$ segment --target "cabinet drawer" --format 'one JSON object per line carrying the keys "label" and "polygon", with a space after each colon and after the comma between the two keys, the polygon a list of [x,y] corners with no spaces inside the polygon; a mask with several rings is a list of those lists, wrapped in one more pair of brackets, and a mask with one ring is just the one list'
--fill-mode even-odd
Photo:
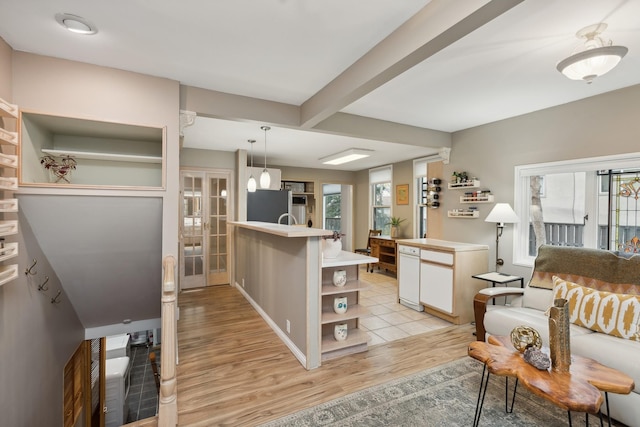
{"label": "cabinet drawer", "polygon": [[422,260],[429,261],[441,264],[449,265],[453,265],[454,256],[450,253],[445,253],[436,251],[426,250],[422,249],[420,255]]}
{"label": "cabinet drawer", "polygon": [[392,247],[395,248],[395,241],[391,240],[379,239],[381,240],[376,240],[376,243],[380,246],[388,247]]}

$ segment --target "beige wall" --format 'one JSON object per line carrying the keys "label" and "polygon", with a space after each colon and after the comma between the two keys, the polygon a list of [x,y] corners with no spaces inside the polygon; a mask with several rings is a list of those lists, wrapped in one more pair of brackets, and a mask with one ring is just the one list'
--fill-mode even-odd
{"label": "beige wall", "polygon": [[[494,193],[496,202],[509,202],[513,207],[514,193],[514,166],[520,165],[634,152],[640,151],[638,140],[640,133],[640,86],[633,86],[628,88],[510,119],[458,132],[453,135],[453,145],[450,164],[444,166],[445,189],[452,171],[466,171],[475,176]],[[442,193],[443,203],[440,213],[443,217],[443,235],[445,239],[490,245],[490,266],[495,264],[495,224],[483,222],[494,204],[479,204],[480,219],[446,219],[446,211],[459,205],[460,191],[446,190]],[[512,261],[513,234],[512,227],[507,226],[500,241],[500,255],[505,261],[504,271],[530,276],[530,268],[513,266]]]}
{"label": "beige wall", "polygon": [[[413,220],[415,212],[414,205],[415,195],[415,183],[413,177],[413,160],[401,162],[393,164],[392,192],[393,196],[392,203],[392,216],[404,219],[399,228],[398,233],[398,238],[413,238]],[[409,184],[409,205],[397,205],[396,195],[397,185]]]}
{"label": "beige wall", "polygon": [[[20,236],[8,237],[6,241],[18,241],[20,255],[6,264],[19,263],[19,278],[0,286],[0,376],[2,383],[0,390],[0,410],[3,425],[13,426],[62,425],[62,409],[63,369],[68,360],[84,337],[84,330],[74,310],[63,292],[59,304],[51,304],[50,299],[61,286],[51,269],[36,240],[21,214],[4,214],[4,219],[18,219],[21,229]],[[0,38],[0,96],[10,102],[16,102],[12,97],[12,51]],[[38,285],[43,282],[45,273],[49,274],[49,296],[37,290]],[[39,262],[34,270],[41,273],[28,278],[23,272],[36,258]]]}

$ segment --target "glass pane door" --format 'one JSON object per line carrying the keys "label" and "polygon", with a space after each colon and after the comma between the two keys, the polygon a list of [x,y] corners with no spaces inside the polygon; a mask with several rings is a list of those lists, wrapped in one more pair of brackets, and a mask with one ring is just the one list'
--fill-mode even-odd
{"label": "glass pane door", "polygon": [[203,242],[204,244],[203,207],[202,203],[203,197],[203,181],[201,177],[190,175],[183,175],[182,204],[182,217],[183,219],[181,245],[182,249],[181,266],[181,288],[189,288],[205,286]]}
{"label": "glass pane door", "polygon": [[618,173],[609,176],[612,181],[610,206],[611,206],[609,229],[609,249],[616,250],[628,253],[640,253],[640,172],[635,172],[631,173]]}
{"label": "glass pane door", "polygon": [[208,174],[209,190],[208,198],[209,202],[208,224],[208,285],[229,284],[228,261],[228,239],[227,230],[228,208],[228,179],[223,176],[215,174]]}

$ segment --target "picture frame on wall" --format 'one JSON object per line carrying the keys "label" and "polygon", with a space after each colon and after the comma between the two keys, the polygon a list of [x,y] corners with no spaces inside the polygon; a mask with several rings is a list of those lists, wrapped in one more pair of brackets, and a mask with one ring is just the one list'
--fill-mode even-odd
{"label": "picture frame on wall", "polygon": [[396,204],[399,205],[408,205],[409,203],[409,184],[402,184],[396,186]]}

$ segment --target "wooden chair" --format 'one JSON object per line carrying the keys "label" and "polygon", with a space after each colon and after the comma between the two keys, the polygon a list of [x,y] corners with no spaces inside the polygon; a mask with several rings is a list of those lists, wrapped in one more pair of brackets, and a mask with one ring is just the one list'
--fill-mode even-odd
{"label": "wooden chair", "polygon": [[150,362],[153,372],[155,382],[158,393],[160,392],[160,375],[158,369],[158,365],[157,365],[155,352],[150,352],[149,354],[149,358]]}
{"label": "wooden chair", "polygon": [[[369,230],[368,238],[367,243],[367,248],[355,249],[354,252],[357,253],[364,255],[371,256],[371,238],[376,236],[380,236],[382,231],[380,230]],[[367,265],[367,272],[371,271],[372,273],[373,271],[373,267],[374,266],[369,263]]]}

